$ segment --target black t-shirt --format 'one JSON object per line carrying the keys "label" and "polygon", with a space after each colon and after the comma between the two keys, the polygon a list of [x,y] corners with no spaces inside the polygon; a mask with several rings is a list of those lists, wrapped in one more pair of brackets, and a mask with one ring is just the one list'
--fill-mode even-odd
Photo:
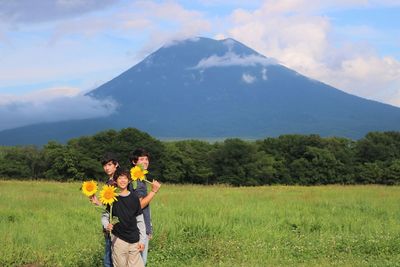
{"label": "black t-shirt", "polygon": [[116,216],[119,218],[119,222],[113,226],[112,234],[129,243],[135,243],[139,241],[139,230],[137,224],[136,216],[142,214],[139,199],[136,194],[131,193],[127,196],[118,196],[117,199],[113,204],[112,212],[112,216]]}
{"label": "black t-shirt", "polygon": [[[141,198],[145,198],[147,195],[147,187],[145,182],[143,181],[137,181],[137,186],[135,190],[133,187],[133,182],[129,183],[128,188],[129,191],[137,195],[139,199]],[[153,233],[152,229],[151,216],[150,208],[150,204],[147,205],[147,206],[142,209],[146,230],[146,234],[149,235]]]}

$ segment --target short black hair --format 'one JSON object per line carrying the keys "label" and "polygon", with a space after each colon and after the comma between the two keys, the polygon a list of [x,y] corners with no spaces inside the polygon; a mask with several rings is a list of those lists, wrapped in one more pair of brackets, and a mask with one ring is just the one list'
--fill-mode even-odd
{"label": "short black hair", "polygon": [[100,161],[103,166],[109,162],[112,161],[115,165],[118,164],[118,160],[115,154],[111,152],[106,152],[103,156]]}
{"label": "short black hair", "polygon": [[118,168],[115,172],[113,176],[113,180],[116,182],[119,176],[126,176],[128,179],[130,183],[131,179],[130,171],[126,170],[127,169]]}
{"label": "short black hair", "polygon": [[146,156],[150,161],[150,154],[145,149],[141,148],[137,148],[137,149],[131,152],[129,156],[130,163],[135,162],[137,162],[138,158]]}

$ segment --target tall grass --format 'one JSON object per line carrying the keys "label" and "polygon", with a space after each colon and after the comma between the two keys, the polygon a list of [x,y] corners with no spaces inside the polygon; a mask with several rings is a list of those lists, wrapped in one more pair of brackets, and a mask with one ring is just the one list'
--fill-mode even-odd
{"label": "tall grass", "polygon": [[72,184],[67,184],[52,182],[34,182],[0,181],[0,233],[3,245],[0,251],[0,266],[17,266],[28,264],[35,266],[101,266],[102,244],[101,227],[99,223],[99,215],[79,190],[80,185],[76,183]]}
{"label": "tall grass", "polygon": [[[400,187],[360,186],[289,187],[285,186],[235,188],[220,186],[186,186],[164,185],[152,203],[152,214],[155,234],[150,246],[148,266],[400,266]],[[0,266],[17,266],[28,264],[39,266],[102,266],[103,241],[98,213],[78,190],[80,184],[70,183],[0,181],[0,234],[5,241],[0,253]]]}
{"label": "tall grass", "polygon": [[400,191],[400,187],[361,186],[343,187],[337,186],[315,187],[288,187],[282,186],[245,188],[170,186],[158,199],[153,211],[157,235],[152,243],[153,249],[151,258],[156,267],[165,263],[169,265],[194,266],[370,266],[400,266]]}

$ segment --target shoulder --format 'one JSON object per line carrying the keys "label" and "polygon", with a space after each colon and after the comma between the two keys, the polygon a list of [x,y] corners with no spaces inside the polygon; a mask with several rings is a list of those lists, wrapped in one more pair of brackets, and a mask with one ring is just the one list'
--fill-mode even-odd
{"label": "shoulder", "polygon": [[128,195],[129,201],[130,201],[134,203],[140,207],[140,201],[139,196],[135,193],[137,192],[130,192],[129,197]]}
{"label": "shoulder", "polygon": [[147,195],[147,187],[145,183],[146,182],[138,181],[137,184],[137,188],[135,190],[136,193],[139,198],[144,197]]}
{"label": "shoulder", "polygon": [[128,191],[133,192],[135,192],[135,190],[131,181],[128,185]]}

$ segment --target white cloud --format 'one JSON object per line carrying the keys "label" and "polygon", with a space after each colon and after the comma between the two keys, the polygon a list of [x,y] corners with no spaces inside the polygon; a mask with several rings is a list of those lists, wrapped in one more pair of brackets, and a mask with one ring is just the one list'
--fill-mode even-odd
{"label": "white cloud", "polygon": [[264,67],[261,72],[262,78],[264,80],[268,80],[267,71],[266,67],[265,69]]}
{"label": "white cloud", "polygon": [[267,57],[275,58],[282,64],[306,76],[324,82],[344,91],[363,97],[391,104],[398,105],[396,99],[400,99],[400,62],[393,57],[378,55],[375,49],[367,41],[357,42],[342,39],[337,33],[347,32],[347,36],[352,30],[354,36],[359,36],[359,32],[365,37],[377,36],[378,31],[370,27],[359,25],[355,27],[343,27],[337,30],[328,17],[324,16],[321,11],[329,8],[370,7],[380,5],[388,6],[395,5],[399,6],[400,2],[392,1],[316,1],[311,5],[309,1],[303,0],[286,0],[280,1],[266,0],[262,6],[258,9],[250,11],[238,9],[231,14],[230,26],[226,33],[218,36],[227,35],[251,47]]}
{"label": "white cloud", "polygon": [[[156,49],[172,40],[189,38],[195,36],[203,35],[211,29],[211,24],[200,12],[189,10],[174,2],[128,1],[123,1],[118,5],[114,5],[113,8],[94,13],[88,13],[83,16],[77,16],[62,20],[56,20],[51,23],[27,24],[17,27],[15,31],[2,32],[0,27],[0,40],[10,40],[8,45],[1,46],[2,54],[0,58],[0,88],[20,86],[27,84],[54,81],[81,80],[92,80],[95,75],[97,80],[104,82],[114,77],[135,64]],[[19,3],[15,12],[25,13],[29,11]],[[96,2],[85,3],[94,10],[100,10],[102,6],[95,8]],[[44,8],[52,5],[51,1],[46,1],[37,6]],[[108,0],[110,5],[116,1]],[[73,1],[77,6],[79,1]]]}
{"label": "white cloud", "polygon": [[58,98],[63,97],[72,97],[76,96],[80,94],[80,90],[78,88],[66,87],[61,87],[57,88],[51,88],[35,91],[25,94],[21,95],[5,94],[0,95],[0,105],[6,105],[17,102],[26,102],[45,103]]}
{"label": "white cloud", "polygon": [[366,98],[373,99],[400,106],[398,101],[396,99],[400,98],[400,63],[391,57],[379,57],[372,55],[356,56],[342,61],[340,67],[335,70],[331,70],[325,75],[329,75],[325,80],[331,80],[331,84],[335,84],[339,88],[346,88],[346,91]]}
{"label": "white cloud", "polygon": [[152,25],[148,30],[148,38],[145,45],[139,53],[144,56],[152,52],[156,49],[175,40],[181,40],[195,37],[205,35],[211,31],[214,26],[210,20],[206,18],[202,12],[190,9],[186,9],[181,5],[177,3],[169,1],[160,3],[148,1],[141,1],[134,4],[134,7],[131,12],[131,17],[140,18],[146,18],[154,23]]}
{"label": "white cloud", "polygon": [[200,60],[197,65],[192,68],[195,69],[203,69],[213,67],[239,66],[252,66],[261,65],[265,66],[273,64],[276,64],[276,61],[272,59],[257,55],[251,54],[253,55],[244,56],[238,55],[232,52],[229,52],[222,56],[214,55]]}
{"label": "white cloud", "polygon": [[51,88],[20,96],[12,95],[0,95],[0,130],[8,129],[35,123],[67,120],[74,119],[82,119],[100,117],[108,115],[113,113],[117,106],[116,102],[111,99],[98,100],[81,94],[79,89],[75,88]]}
{"label": "white cloud", "polygon": [[163,46],[165,48],[180,44],[188,41],[192,42],[196,42],[200,40],[200,38],[198,37],[192,37],[188,38],[181,38],[173,40],[170,40],[166,42]]}
{"label": "white cloud", "polygon": [[256,81],[256,77],[251,75],[252,74],[243,73],[242,78],[242,80],[246,83],[250,84],[255,82]]}

